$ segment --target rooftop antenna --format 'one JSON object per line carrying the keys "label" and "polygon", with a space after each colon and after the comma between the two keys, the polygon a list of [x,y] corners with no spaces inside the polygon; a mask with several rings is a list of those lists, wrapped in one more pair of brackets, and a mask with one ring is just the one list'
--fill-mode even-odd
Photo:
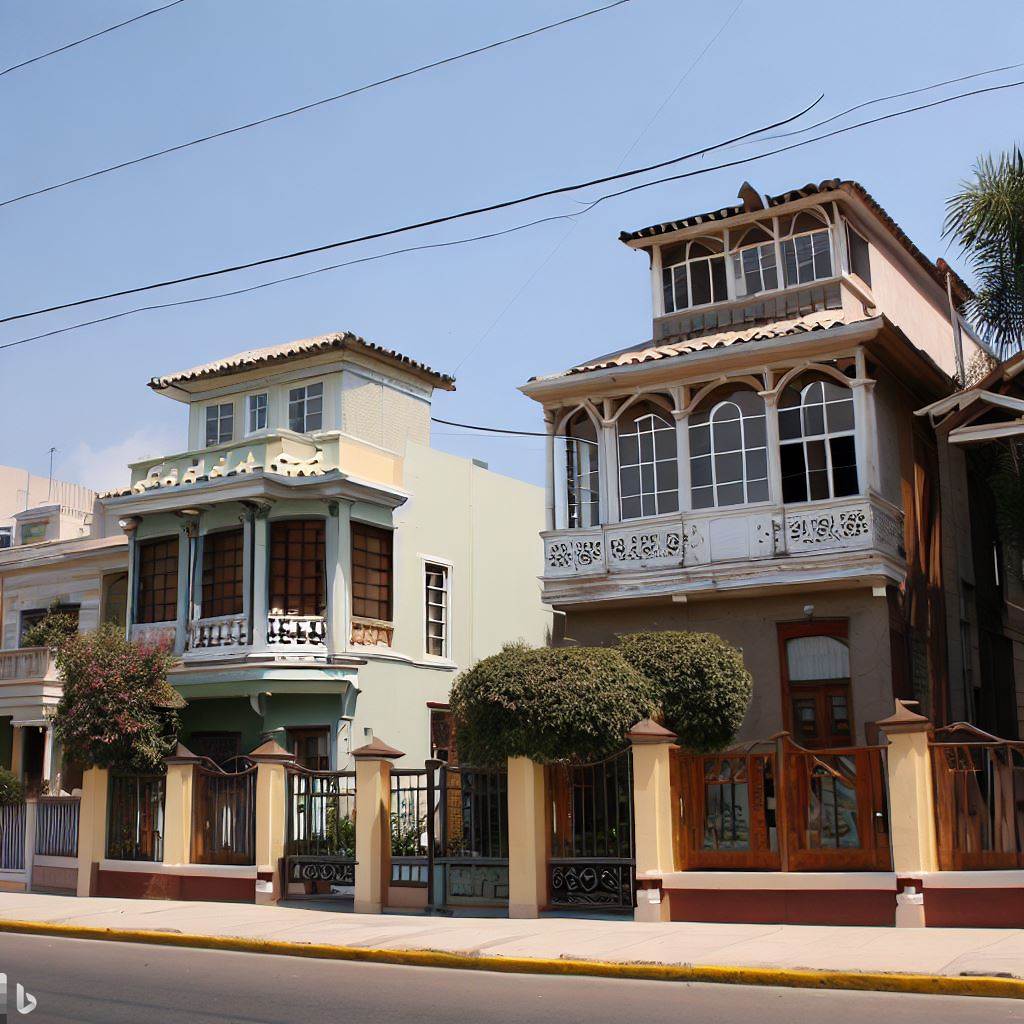
{"label": "rooftop antenna", "polygon": [[52,499],[53,469],[53,460],[54,454],[59,450],[55,447],[51,446],[48,451],[49,455],[48,495],[47,502],[50,503]]}

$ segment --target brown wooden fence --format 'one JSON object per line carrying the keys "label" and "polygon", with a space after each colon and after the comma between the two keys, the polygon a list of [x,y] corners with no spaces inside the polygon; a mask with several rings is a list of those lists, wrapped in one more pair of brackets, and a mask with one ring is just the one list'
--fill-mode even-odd
{"label": "brown wooden fence", "polygon": [[809,750],[796,745],[786,733],[769,741],[752,743],[720,753],[699,755],[675,750],[672,763],[673,787],[678,806],[677,861],[680,870],[891,871],[884,747],[858,747]]}
{"label": "brown wooden fence", "polygon": [[988,870],[1024,868],[1024,743],[1001,740],[965,724],[960,723],[936,731],[931,742],[939,870]]}

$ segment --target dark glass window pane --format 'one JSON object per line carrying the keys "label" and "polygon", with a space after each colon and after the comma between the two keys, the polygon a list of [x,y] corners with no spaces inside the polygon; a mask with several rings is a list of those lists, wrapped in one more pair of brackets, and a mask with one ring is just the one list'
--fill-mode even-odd
{"label": "dark glass window pane", "polygon": [[743,483],[730,483],[723,486],[719,486],[717,490],[718,505],[723,506],[735,504],[741,504],[744,502]]}
{"label": "dark glass window pane", "polygon": [[833,468],[840,467],[856,466],[856,453],[855,440],[852,435],[830,439],[830,450]]}
{"label": "dark glass window pane", "polygon": [[641,492],[648,493],[655,491],[655,472],[653,464],[644,464],[640,466],[641,474]]}
{"label": "dark glass window pane", "polygon": [[768,484],[767,480],[753,480],[748,483],[747,492],[748,490],[748,502],[766,501],[768,498]]}
{"label": "dark glass window pane", "polygon": [[641,496],[642,508],[642,512],[643,516],[652,516],[656,514],[656,499],[654,493],[646,493]]}
{"label": "dark glass window pane", "polygon": [[202,588],[202,598],[201,611],[203,618],[240,614],[242,609],[243,551],[243,532],[240,528],[207,534],[203,539]]}
{"label": "dark glass window pane", "polygon": [[806,443],[806,457],[808,469],[812,471],[823,470],[827,469],[827,461],[824,441],[814,441]]}
{"label": "dark glass window pane", "polygon": [[767,457],[765,449],[755,449],[746,453],[746,472],[748,479],[758,479],[767,477]]}
{"label": "dark glass window pane", "polygon": [[829,236],[828,231],[820,231],[811,235],[814,257],[814,274],[816,279],[832,276],[832,269]]}
{"label": "dark glass window pane", "polygon": [[622,510],[622,517],[625,519],[638,518],[641,514],[641,505],[639,497],[622,498],[621,506]]}
{"label": "dark glass window pane", "polygon": [[799,408],[779,410],[779,422],[780,440],[786,440],[796,439],[801,437],[801,412]]}
{"label": "dark glass window pane", "polygon": [[692,292],[692,306],[710,303],[712,299],[710,271],[709,264],[707,260],[690,261],[690,281]]}
{"label": "dark glass window pane", "polygon": [[675,300],[675,309],[685,309],[690,305],[689,301],[687,285],[687,273],[685,265],[681,265],[674,268]]}
{"label": "dark glass window pane", "polygon": [[714,302],[724,301],[727,297],[726,267],[724,257],[718,257],[710,260],[712,279]]}
{"label": "dark glass window pane", "polygon": [[666,313],[675,311],[675,307],[672,286],[672,271],[668,268],[664,268],[662,272],[663,297],[664,309]]}
{"label": "dark glass window pane", "polygon": [[658,492],[658,505],[660,513],[668,513],[678,511],[678,489],[662,491]]}
{"label": "dark glass window pane", "polygon": [[847,232],[851,270],[860,277],[866,284],[871,285],[870,255],[868,242],[857,232],[847,225]]}
{"label": "dark glass window pane", "polygon": [[733,451],[741,448],[741,433],[739,420],[728,420],[722,423],[716,419],[714,426],[714,452]]}
{"label": "dark glass window pane", "polygon": [[828,475],[827,471],[811,471],[809,474],[810,500],[814,501],[821,500],[825,500],[830,497]]}
{"label": "dark glass window pane", "polygon": [[713,487],[699,487],[692,489],[692,505],[694,509],[700,509],[709,508],[714,506]]}
{"label": "dark glass window pane", "polygon": [[390,622],[392,615],[392,553],[393,535],[391,531],[353,521],[351,525],[351,544],[353,615]]}
{"label": "dark glass window pane", "polygon": [[654,454],[654,444],[652,434],[648,433],[639,434],[639,448],[641,461],[649,461],[653,460]]}
{"label": "dark glass window pane", "polygon": [[747,447],[757,447],[766,443],[766,433],[765,418],[761,416],[744,419],[744,433],[745,443]]}
{"label": "dark glass window pane", "polygon": [[660,430],[655,433],[655,454],[658,459],[674,459],[676,455],[676,440],[675,429],[670,430]]}
{"label": "dark glass window pane", "polygon": [[780,460],[784,503],[792,503],[803,502],[807,500],[806,470],[803,447],[799,442],[795,444],[784,444],[780,446]]}
{"label": "dark glass window pane", "polygon": [[710,427],[706,426],[690,427],[689,438],[690,451],[692,455],[701,455],[710,453]]}
{"label": "dark glass window pane", "polygon": [[624,468],[620,471],[620,494],[624,497],[636,495],[640,493],[640,470],[636,466]]}
{"label": "dark glass window pane", "polygon": [[657,485],[659,490],[676,489],[678,485],[678,476],[677,463],[674,461],[666,461],[657,463]]}
{"label": "dark glass window pane", "polygon": [[804,430],[805,436],[812,436],[824,433],[824,408],[820,405],[810,405],[804,407]]}
{"label": "dark glass window pane", "polygon": [[794,245],[792,239],[784,240],[781,245],[784,271],[784,280],[787,287],[791,287],[798,283],[797,268]]}
{"label": "dark glass window pane", "polygon": [[854,429],[854,409],[852,400],[830,403],[826,406],[828,427],[830,432],[836,432]]}
{"label": "dark glass window pane", "polygon": [[691,459],[691,482],[694,488],[701,487],[712,483],[711,457],[696,457]]}
{"label": "dark glass window pane", "polygon": [[625,465],[635,465],[639,460],[639,438],[635,435],[619,437],[619,452],[620,464]]}
{"label": "dark glass window pane", "polygon": [[743,459],[741,454],[737,453],[715,456],[715,468],[716,480],[719,484],[742,480],[743,476]]}

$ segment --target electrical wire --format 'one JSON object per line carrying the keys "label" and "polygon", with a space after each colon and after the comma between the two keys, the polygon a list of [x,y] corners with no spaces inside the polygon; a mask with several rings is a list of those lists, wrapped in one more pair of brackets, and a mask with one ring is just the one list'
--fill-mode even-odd
{"label": "electrical wire", "polygon": [[596,445],[599,443],[585,439],[556,434],[549,435],[545,432],[530,431],[500,428],[452,421],[432,416],[431,422],[470,430],[501,435],[550,438],[569,440]]}
{"label": "electrical wire", "polygon": [[70,325],[52,331],[0,345],[1,350],[145,311],[204,302],[245,293],[352,265],[372,261],[419,250],[450,247],[520,231],[544,223],[559,220],[572,220],[588,212],[605,201],[647,188],[753,162],[884,121],[984,93],[1023,86],[1024,80],[957,95],[901,111],[893,112],[762,153],[676,175],[660,178],[598,197],[572,214],[553,215],[498,231],[466,238],[403,248],[268,281],[255,285],[230,291],[170,302],[139,307],[100,318]]}
{"label": "electrical wire", "polygon": [[790,123],[809,112],[823,97],[819,96],[815,101],[794,115],[727,140],[647,166],[578,183],[548,189],[524,196],[450,214],[441,215],[395,228],[381,230],[346,239],[275,256],[117,291],[0,318],[0,324],[7,323],[46,313],[59,311],[97,302],[237,272],[399,234],[509,208],[537,200],[584,189],[596,185],[636,176],[679,163],[721,148],[735,142]]}
{"label": "electrical wire", "polygon": [[634,0],[617,0],[603,6],[451,56],[283,111],[267,116],[83,174],[0,201],[0,208],[22,201],[208,142],[238,133],[354,96],[391,83],[555,29],[629,3]]}
{"label": "electrical wire", "polygon": [[58,54],[138,21],[176,6],[185,0],[175,0],[162,6],[142,13],[138,15],[46,52],[25,60],[1,70],[0,77],[52,56]]}

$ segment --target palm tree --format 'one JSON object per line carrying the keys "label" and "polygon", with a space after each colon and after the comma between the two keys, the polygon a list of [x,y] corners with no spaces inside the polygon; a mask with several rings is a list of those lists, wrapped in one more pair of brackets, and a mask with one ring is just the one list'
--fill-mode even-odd
{"label": "palm tree", "polygon": [[979,158],[974,168],[974,178],[962,182],[961,191],[948,200],[943,235],[957,242],[974,272],[978,286],[964,310],[979,329],[983,338],[1004,358],[1024,348],[1024,155],[1018,145],[1011,152],[1003,153],[996,159],[990,155]]}

